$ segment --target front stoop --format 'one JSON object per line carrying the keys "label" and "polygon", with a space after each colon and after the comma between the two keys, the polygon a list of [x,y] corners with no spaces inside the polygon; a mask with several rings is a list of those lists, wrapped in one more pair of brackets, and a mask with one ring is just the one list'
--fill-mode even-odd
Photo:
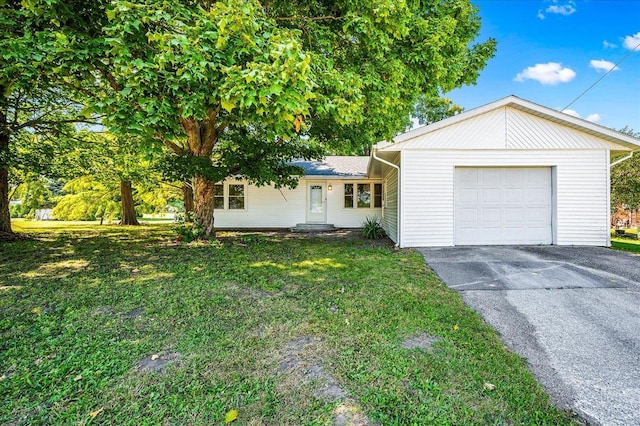
{"label": "front stoop", "polygon": [[304,233],[327,232],[335,231],[338,229],[332,224],[316,224],[304,223],[300,223],[295,225],[297,226],[291,228],[292,232]]}

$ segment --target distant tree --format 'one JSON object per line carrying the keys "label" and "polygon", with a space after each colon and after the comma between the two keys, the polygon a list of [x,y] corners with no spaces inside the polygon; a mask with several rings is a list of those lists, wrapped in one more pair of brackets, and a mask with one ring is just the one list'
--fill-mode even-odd
{"label": "distant tree", "polygon": [[159,193],[160,175],[153,169],[154,151],[144,149],[144,143],[135,136],[114,135],[107,132],[84,131],[79,133],[75,149],[66,157],[69,176],[74,177],[64,189],[70,194],[60,199],[61,206],[56,207],[56,217],[71,219],[65,212],[74,211],[76,217],[82,209],[73,209],[68,206],[72,199],[82,203],[91,202],[98,205],[85,207],[86,217],[92,217],[96,211],[109,217],[113,217],[113,202],[119,206],[120,225],[139,225],[135,198],[136,187],[149,192]]}
{"label": "distant tree", "polygon": [[[631,210],[637,210],[640,206],[640,154],[636,154],[632,158],[613,167],[611,171],[611,197],[612,209],[615,211],[618,207],[622,205]],[[619,131],[628,135],[640,138],[640,132],[635,131],[627,126]]]}

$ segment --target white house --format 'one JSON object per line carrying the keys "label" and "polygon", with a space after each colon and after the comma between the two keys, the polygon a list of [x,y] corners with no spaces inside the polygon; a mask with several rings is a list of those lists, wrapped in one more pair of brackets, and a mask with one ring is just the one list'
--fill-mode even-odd
{"label": "white house", "polygon": [[293,163],[305,169],[305,176],[300,178],[296,189],[277,189],[272,186],[257,187],[240,180],[229,180],[215,186],[215,204],[214,208],[215,224],[217,228],[288,228],[303,224],[315,226],[330,225],[341,228],[359,228],[367,217],[382,217],[382,177],[371,177],[366,174],[371,157],[365,156],[330,156],[321,161],[298,161]]}
{"label": "white house", "polygon": [[216,226],[232,228],[281,228],[303,223],[332,224],[338,227],[359,227],[366,217],[380,216],[386,233],[400,247],[505,244],[609,245],[610,203],[610,168],[640,148],[640,139],[562,113],[512,96],[397,136],[392,143],[382,142],[375,146],[370,157],[327,157],[324,162],[298,162],[307,171],[296,190],[279,190],[269,187],[256,188],[241,181],[229,181],[217,187]]}

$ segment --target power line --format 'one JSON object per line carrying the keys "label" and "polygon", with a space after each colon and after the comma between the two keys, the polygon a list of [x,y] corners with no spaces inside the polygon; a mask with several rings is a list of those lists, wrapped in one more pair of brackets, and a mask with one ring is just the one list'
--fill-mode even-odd
{"label": "power line", "polygon": [[567,109],[572,105],[579,99],[588,92],[613,71],[617,69],[619,65],[631,55],[634,51],[640,47],[640,42],[632,49],[619,61],[614,65],[604,74],[590,86],[585,90],[581,93],[566,106],[561,110],[563,111]]}

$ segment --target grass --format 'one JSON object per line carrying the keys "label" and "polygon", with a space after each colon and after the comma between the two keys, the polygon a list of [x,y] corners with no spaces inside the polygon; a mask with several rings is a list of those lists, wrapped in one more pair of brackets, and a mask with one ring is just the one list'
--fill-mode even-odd
{"label": "grass", "polygon": [[640,253],[640,240],[637,239],[638,235],[638,229],[629,228],[624,230],[626,236],[620,236],[616,234],[612,228],[611,233],[611,247],[618,250],[630,252],[635,253]]}
{"label": "grass", "polygon": [[[382,424],[575,424],[573,414],[556,409],[527,369],[525,361],[506,349],[495,332],[432,274],[415,251],[394,249],[388,242],[372,242],[355,235],[307,236],[280,234],[222,234],[217,241],[186,244],[177,242],[171,224],[131,228],[55,223],[43,227],[20,221],[15,227],[33,238],[0,246],[0,423],[19,424],[222,424],[229,410],[238,410],[237,424],[332,424],[340,414],[355,423],[364,419]],[[400,346],[405,339],[421,335],[437,339],[430,349],[405,349]],[[146,371],[139,362],[153,363],[164,359],[176,361],[162,369]]]}
{"label": "grass", "polygon": [[612,248],[624,251],[632,252],[636,253],[640,253],[640,240],[635,240],[623,238],[611,238],[611,244]]}

